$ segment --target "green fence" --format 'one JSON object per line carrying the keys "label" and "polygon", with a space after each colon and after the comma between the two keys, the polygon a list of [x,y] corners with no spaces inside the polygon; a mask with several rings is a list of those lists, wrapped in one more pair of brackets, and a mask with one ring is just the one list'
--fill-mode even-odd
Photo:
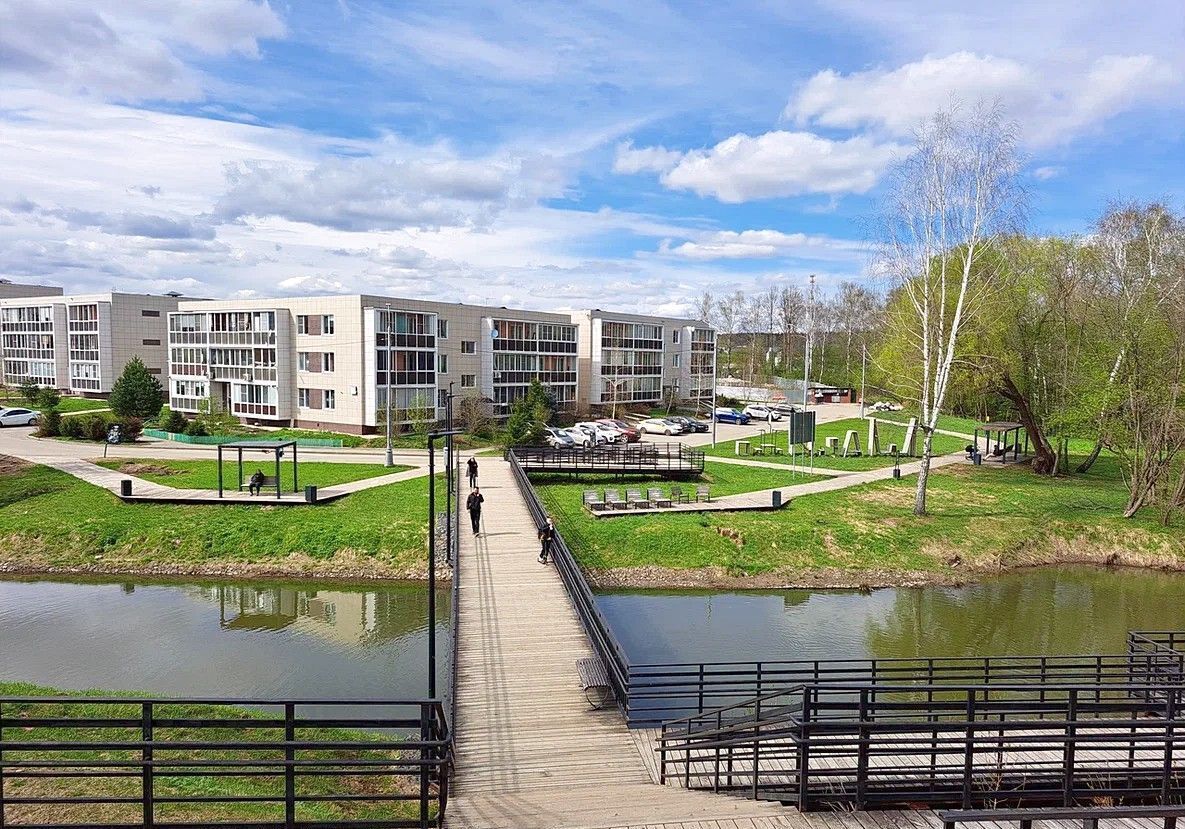
{"label": "green fence", "polygon": [[[206,445],[215,445],[248,439],[248,436],[231,436],[227,435],[209,436],[191,436],[179,433],[172,433],[157,429],[146,428],[142,431],[144,436],[159,439],[189,444]],[[295,438],[298,447],[326,447],[339,448],[343,446],[343,441],[338,438],[302,438]],[[267,439],[270,435],[264,434],[254,436],[260,439]]]}

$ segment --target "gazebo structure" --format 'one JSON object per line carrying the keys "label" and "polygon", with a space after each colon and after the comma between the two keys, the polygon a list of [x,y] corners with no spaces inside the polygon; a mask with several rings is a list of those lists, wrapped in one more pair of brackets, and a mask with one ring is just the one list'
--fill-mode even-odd
{"label": "gazebo structure", "polygon": [[273,454],[274,459],[274,476],[265,476],[264,486],[275,487],[275,496],[278,500],[282,494],[281,475],[281,460],[286,449],[290,448],[293,466],[293,494],[299,492],[297,454],[297,441],[293,439],[286,440],[249,440],[229,442],[217,445],[218,475],[218,496],[222,499],[224,491],[223,466],[223,449],[232,449],[237,451],[237,491],[244,489],[244,451],[260,451]]}
{"label": "gazebo structure", "polygon": [[[1013,453],[1013,461],[1019,461],[1021,456],[1020,442],[1021,438],[1020,432],[1025,428],[1022,423],[1006,421],[992,421],[976,427],[974,434],[974,449],[979,452],[979,436],[982,431],[985,437],[984,454],[990,457],[998,458],[1002,464],[1007,462],[1009,451]],[[1025,429],[1024,442],[1024,454],[1028,455],[1029,443],[1029,437]]]}

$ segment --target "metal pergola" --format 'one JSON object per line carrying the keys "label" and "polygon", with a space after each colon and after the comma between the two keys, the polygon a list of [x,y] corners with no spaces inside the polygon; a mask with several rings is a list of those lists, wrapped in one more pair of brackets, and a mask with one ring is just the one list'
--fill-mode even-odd
{"label": "metal pergola", "polygon": [[293,439],[286,440],[250,440],[229,442],[217,445],[218,475],[218,496],[222,499],[224,491],[223,466],[223,449],[234,449],[237,453],[237,492],[243,489],[243,476],[244,452],[253,450],[273,453],[277,499],[281,498],[281,461],[285,449],[291,448],[293,468],[293,493],[299,492],[297,454],[297,441]]}
{"label": "metal pergola", "polygon": [[[1001,463],[1006,463],[1009,450],[1013,451],[1013,461],[1019,460],[1021,454],[1020,441],[1020,431],[1025,428],[1021,423],[1006,421],[992,421],[976,427],[974,434],[974,449],[979,452],[979,436],[982,431],[985,438],[985,454],[989,457],[998,457]],[[1025,429],[1024,444],[1024,453],[1028,455],[1029,443],[1029,436]],[[1002,449],[998,455],[992,452],[993,436],[996,449]]]}

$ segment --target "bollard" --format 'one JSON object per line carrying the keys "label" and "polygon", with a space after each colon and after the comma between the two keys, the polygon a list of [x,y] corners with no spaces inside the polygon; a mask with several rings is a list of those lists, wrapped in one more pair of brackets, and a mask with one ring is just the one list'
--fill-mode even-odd
{"label": "bollard", "polygon": [[128,479],[122,479],[120,482],[120,493],[121,497],[130,497],[132,494],[132,480]]}
{"label": "bollard", "polygon": [[894,467],[892,471],[892,479],[899,480],[901,476],[901,471],[899,467]]}
{"label": "bollard", "polygon": [[776,509],[781,507],[782,501],[782,495],[781,491],[776,490],[772,492],[772,506]]}
{"label": "bollard", "polygon": [[307,503],[314,504],[317,502],[317,485],[307,485],[304,489],[305,500]]}
{"label": "bollard", "polygon": [[982,462],[982,453],[978,451],[973,453],[972,459],[973,465],[979,466]]}

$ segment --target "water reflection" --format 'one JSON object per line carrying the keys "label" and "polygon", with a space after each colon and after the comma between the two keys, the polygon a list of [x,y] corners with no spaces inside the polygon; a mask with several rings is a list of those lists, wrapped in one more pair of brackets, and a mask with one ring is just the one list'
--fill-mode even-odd
{"label": "water reflection", "polygon": [[[0,581],[0,680],[18,680],[67,689],[99,688],[136,690],[167,695],[378,698],[419,697],[426,695],[426,589],[418,585],[355,586],[351,585],[226,583],[178,584],[39,581]],[[447,677],[450,664],[448,620],[449,596],[446,590],[437,596],[437,629],[440,677]]]}
{"label": "water reflection", "polygon": [[632,661],[643,662],[743,661],[747,660],[909,657],[931,655],[1008,655],[1107,652],[1123,652],[1128,629],[1185,628],[1185,575],[1154,572],[1084,568],[1027,570],[961,588],[908,588],[877,590],[865,595],[854,591],[788,591],[689,593],[650,591],[621,591],[598,595],[598,602]]}

